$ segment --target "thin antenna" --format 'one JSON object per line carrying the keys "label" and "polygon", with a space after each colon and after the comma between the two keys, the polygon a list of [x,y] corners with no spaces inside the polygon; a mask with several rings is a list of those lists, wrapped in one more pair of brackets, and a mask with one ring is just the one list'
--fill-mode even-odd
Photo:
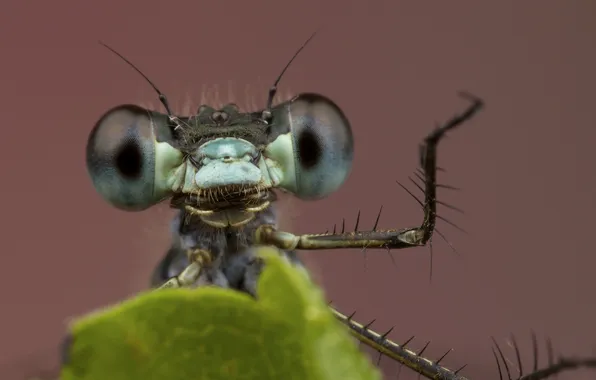
{"label": "thin antenna", "polygon": [[298,55],[306,46],[318,32],[316,30],[297,51],[294,55],[286,65],[280,74],[275,81],[273,85],[269,90],[269,94],[267,104],[264,112],[263,113],[264,118],[267,119],[271,117],[270,108],[271,110],[273,100],[277,92],[277,86],[281,79],[284,74],[294,60]]}
{"label": "thin antenna", "polygon": [[171,111],[166,97],[156,86],[145,74],[132,63],[121,54],[106,44],[99,40],[99,44],[107,48],[113,53],[123,60],[128,64],[144,78],[153,88],[157,92],[160,101],[166,109],[168,116],[172,117],[172,113]]}

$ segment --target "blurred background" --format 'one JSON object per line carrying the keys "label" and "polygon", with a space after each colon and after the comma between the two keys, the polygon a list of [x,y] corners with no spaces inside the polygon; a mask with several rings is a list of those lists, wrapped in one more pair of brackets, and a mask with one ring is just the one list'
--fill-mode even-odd
{"label": "blurred background", "polygon": [[[321,0],[287,1],[90,1],[56,0],[51,2],[7,0],[0,15],[0,95],[5,131],[0,143],[3,182],[0,334],[0,379],[19,380],[55,365],[55,346],[72,317],[125,298],[147,287],[150,273],[169,245],[169,210],[167,204],[142,213],[125,213],[112,208],[97,196],[85,171],[84,152],[87,136],[98,117],[112,106],[129,102],[160,107],[155,95],[141,77],[96,42],[102,39],[140,66],[165,93],[178,111],[195,110],[202,101],[218,104],[231,100],[251,110],[264,106],[267,90],[289,58],[316,28],[321,31],[294,63],[281,82],[282,99],[303,91],[321,92],[335,100],[351,120],[356,140],[356,158],[351,176],[343,188],[327,200],[311,203],[288,201],[283,206],[283,225],[297,232],[324,232],[345,217],[349,227],[361,209],[361,228],[371,228],[380,205],[384,206],[379,226],[397,228],[419,225],[423,214],[414,200],[396,185],[416,169],[418,143],[431,128],[468,106],[456,93],[465,89],[484,98],[487,109],[448,138],[440,147],[440,182],[463,188],[460,192],[440,190],[440,198],[465,210],[465,216],[446,210],[442,214],[468,230],[468,236],[441,222],[438,226],[461,254],[456,256],[440,238],[434,241],[433,276],[430,282],[428,248],[394,251],[395,267],[384,251],[368,251],[366,258],[358,251],[327,251],[302,254],[335,305],[365,322],[376,318],[379,331],[396,325],[390,337],[399,342],[416,335],[409,347],[419,350],[428,339],[432,341],[425,354],[437,358],[452,347],[454,351],[442,362],[453,369],[469,362],[464,374],[472,378],[498,379],[489,337],[494,336],[514,362],[514,355],[506,340],[515,333],[528,369],[531,365],[531,329],[542,339],[549,335],[558,353],[596,356],[595,251],[593,244],[596,181],[592,155],[596,130],[594,37],[596,29],[596,2],[590,0],[560,1],[429,2]],[[397,365],[385,359],[380,363],[388,378],[395,378]],[[594,372],[576,372],[559,379],[594,379]],[[404,369],[400,378],[415,378]]]}

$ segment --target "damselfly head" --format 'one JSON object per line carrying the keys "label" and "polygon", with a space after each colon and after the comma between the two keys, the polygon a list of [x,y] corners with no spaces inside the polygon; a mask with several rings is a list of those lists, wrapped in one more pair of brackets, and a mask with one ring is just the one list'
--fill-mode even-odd
{"label": "damselfly head", "polygon": [[[272,89],[267,107],[257,112],[241,112],[235,104],[229,104],[218,110],[207,105],[200,106],[196,114],[189,116],[173,116],[164,95],[154,86],[168,113],[148,110],[135,105],[120,105],[106,112],[95,125],[89,137],[86,150],[87,168],[96,189],[103,198],[116,207],[132,211],[143,210],[171,197],[172,205],[186,210],[217,226],[241,224],[253,213],[266,208],[272,195],[271,190],[277,188],[287,191],[302,199],[320,199],[337,190],[345,181],[351,169],[353,157],[353,136],[349,122],[339,106],[325,96],[312,93],[304,93],[276,106],[270,104],[276,85]],[[239,213],[234,218],[227,214],[225,223],[212,214],[234,209]]]}

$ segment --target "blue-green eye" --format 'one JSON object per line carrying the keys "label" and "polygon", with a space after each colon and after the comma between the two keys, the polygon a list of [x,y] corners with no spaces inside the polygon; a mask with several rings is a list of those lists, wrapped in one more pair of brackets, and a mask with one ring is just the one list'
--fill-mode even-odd
{"label": "blue-green eye", "polygon": [[113,108],[102,116],[93,129],[88,140],[86,152],[87,169],[97,191],[103,198],[114,206],[124,210],[137,211],[145,209],[159,202],[170,194],[168,186],[168,169],[182,162],[181,154],[165,142],[160,144],[156,138],[156,134],[168,133],[167,116],[149,111],[135,105],[124,105]]}
{"label": "blue-green eye", "polygon": [[293,193],[301,199],[319,199],[327,196],[338,189],[345,181],[350,172],[353,160],[354,144],[352,132],[349,122],[339,107],[329,99],[319,94],[306,93],[300,95],[282,106],[282,112],[278,111],[274,113],[273,123],[278,125],[287,123],[290,130],[288,134],[281,135],[267,147],[266,153],[271,159],[279,164],[282,174],[279,186]]}

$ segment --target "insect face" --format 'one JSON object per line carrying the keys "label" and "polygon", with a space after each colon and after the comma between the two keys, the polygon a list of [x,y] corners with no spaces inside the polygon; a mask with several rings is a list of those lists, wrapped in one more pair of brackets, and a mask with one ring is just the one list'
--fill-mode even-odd
{"label": "insect face", "polygon": [[230,104],[218,110],[208,106],[201,106],[197,114],[189,117],[175,117],[131,105],[121,105],[110,110],[101,117],[91,132],[87,146],[87,168],[96,189],[103,198],[116,207],[132,211],[143,210],[171,196],[173,204],[201,217],[210,224],[221,227],[246,223],[253,213],[268,207],[272,189],[280,188],[304,199],[317,199],[325,197],[339,188],[348,176],[353,158],[353,138],[350,125],[340,108],[329,99],[321,95],[309,93],[300,95],[265,112],[240,113],[235,105]]}

